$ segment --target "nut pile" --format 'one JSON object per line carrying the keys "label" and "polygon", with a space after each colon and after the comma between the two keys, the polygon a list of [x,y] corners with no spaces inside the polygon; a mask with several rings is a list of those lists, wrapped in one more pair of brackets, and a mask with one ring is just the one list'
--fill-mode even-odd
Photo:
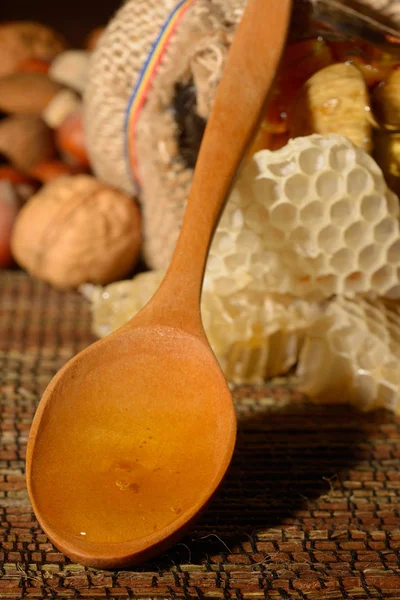
{"label": "nut pile", "polygon": [[14,260],[32,274],[60,288],[74,287],[87,281],[106,284],[129,274],[137,261],[141,242],[139,211],[133,199],[95,179],[91,174],[91,167],[86,148],[82,114],[83,94],[87,83],[90,55],[102,30],[96,30],[90,35],[85,49],[70,49],[58,33],[38,23],[24,22],[11,22],[0,26],[0,164],[0,268],[12,265]]}

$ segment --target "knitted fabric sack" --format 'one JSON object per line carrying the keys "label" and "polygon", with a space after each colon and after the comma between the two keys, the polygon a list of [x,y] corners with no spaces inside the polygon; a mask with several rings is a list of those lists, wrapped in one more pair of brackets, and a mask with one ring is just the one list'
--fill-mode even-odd
{"label": "knitted fabric sack", "polygon": [[[180,229],[198,150],[206,122],[234,33],[247,0],[128,0],[111,20],[92,58],[90,73],[85,99],[85,125],[89,154],[98,177],[128,193],[137,195],[142,207],[143,219],[143,253],[148,266],[155,269],[163,269],[168,265]],[[397,0],[364,0],[367,12],[371,8],[389,19],[390,24],[400,23],[400,9]],[[301,18],[305,4],[303,0],[298,0],[291,30],[294,37],[306,34]]]}

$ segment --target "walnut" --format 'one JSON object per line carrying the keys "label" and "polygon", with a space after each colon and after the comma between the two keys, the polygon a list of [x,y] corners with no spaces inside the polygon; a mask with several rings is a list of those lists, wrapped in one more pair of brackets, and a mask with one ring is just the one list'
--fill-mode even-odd
{"label": "walnut", "polygon": [[78,175],[61,177],[46,185],[28,201],[19,214],[14,228],[11,245],[15,260],[31,274],[60,288],[68,288],[75,287],[85,282],[104,283],[115,281],[130,273],[137,261],[141,243],[139,210],[133,199],[88,175]]}

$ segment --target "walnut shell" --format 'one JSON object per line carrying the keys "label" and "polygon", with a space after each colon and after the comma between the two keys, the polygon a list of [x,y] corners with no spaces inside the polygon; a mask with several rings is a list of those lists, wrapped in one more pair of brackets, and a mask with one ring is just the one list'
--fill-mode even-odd
{"label": "walnut shell", "polygon": [[124,194],[87,175],[61,177],[46,185],[28,201],[19,214],[14,228],[12,240],[12,249],[15,260],[31,274],[60,288],[68,288],[75,287],[85,282],[104,283],[115,281],[128,274],[137,262],[141,243],[139,211],[134,201]]}
{"label": "walnut shell", "polygon": [[26,21],[19,22],[11,22],[0,25],[0,77],[8,75],[17,71],[19,64],[28,59],[34,58],[46,61],[52,61],[52,59],[66,48],[66,43],[60,35],[48,27],[38,23]]}

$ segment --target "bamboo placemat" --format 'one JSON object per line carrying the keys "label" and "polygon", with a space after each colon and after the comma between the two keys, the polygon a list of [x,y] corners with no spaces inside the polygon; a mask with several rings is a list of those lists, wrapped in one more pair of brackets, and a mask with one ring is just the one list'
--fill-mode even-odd
{"label": "bamboo placemat", "polygon": [[55,372],[75,353],[94,340],[90,332],[90,317],[85,299],[74,293],[59,293],[19,272],[3,272],[0,276],[0,515],[0,599],[33,598],[113,598],[258,599],[335,600],[400,599],[400,420],[385,412],[362,415],[345,406],[320,407],[309,404],[283,380],[261,387],[239,387],[233,390],[239,418],[238,443],[232,466],[220,492],[191,533],[179,544],[152,562],[130,570],[110,572],[86,569],[69,561],[49,543],[33,516],[27,495],[24,477],[24,458],[30,422],[41,393]]}

